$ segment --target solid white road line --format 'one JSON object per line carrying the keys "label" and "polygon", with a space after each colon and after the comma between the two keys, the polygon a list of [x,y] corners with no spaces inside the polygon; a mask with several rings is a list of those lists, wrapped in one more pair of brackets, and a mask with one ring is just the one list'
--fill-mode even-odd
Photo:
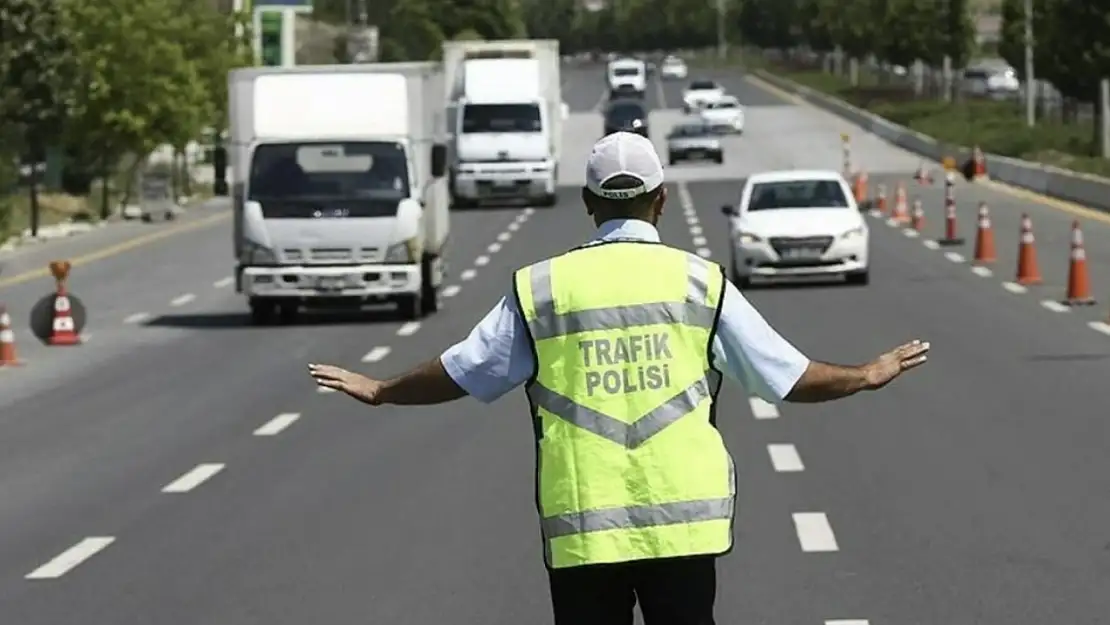
{"label": "solid white road line", "polygon": [[460,275],[461,279],[465,281],[473,279],[477,274],[476,270],[472,269],[468,269],[463,271]]}
{"label": "solid white road line", "polygon": [[421,328],[421,323],[416,321],[412,321],[406,323],[397,330],[397,336],[410,336],[416,333]]}
{"label": "solid white road line", "polygon": [[974,266],[969,270],[977,276],[987,278],[993,276],[993,271],[989,268],[982,266]]}
{"label": "solid white road line", "polygon": [[839,550],[836,539],[825,513],[810,512],[808,513],[796,513],[792,515],[801,548],[804,552],[834,552]]}
{"label": "solid white road line", "polygon": [[870,625],[868,620],[864,619],[841,619],[837,620],[826,620],[824,625]]}
{"label": "solid white road line", "polygon": [[489,256],[482,255],[475,259],[475,265],[480,266],[487,266],[490,261]]}
{"label": "solid white road line", "polygon": [[1071,309],[1066,305],[1056,301],[1050,300],[1044,300],[1041,302],[1041,306],[1053,312],[1062,313],[1070,312]]}
{"label": "solid white road line", "polygon": [[195,295],[190,293],[184,294],[176,298],[171,301],[171,305],[176,307],[185,305],[195,300]]}
{"label": "solid white road line", "polygon": [[199,465],[166,486],[162,490],[163,493],[184,493],[192,490],[221,471],[227,465],[218,463],[206,463]]}
{"label": "solid white road line", "polygon": [[124,319],[124,323],[131,324],[136,324],[144,322],[150,319],[151,315],[145,312],[140,312],[131,315]]}
{"label": "solid white road line", "polygon": [[362,363],[371,363],[380,361],[386,357],[390,353],[391,349],[386,346],[376,346],[361,358]]}
{"label": "solid white road line", "polygon": [[1014,294],[1022,294],[1026,293],[1028,289],[1024,286],[1013,282],[1003,282],[1002,287],[1007,291]]}
{"label": "solid white road line", "polygon": [[768,450],[774,469],[778,472],[799,472],[804,470],[804,466],[794,444],[768,444]]}
{"label": "solid white road line", "polygon": [[457,285],[449,285],[443,289],[442,294],[443,297],[453,297],[457,295],[461,291],[461,287]]}
{"label": "solid white road line", "polygon": [[779,417],[779,412],[776,406],[758,397],[752,397],[748,400],[754,417],[761,420],[768,419],[774,419]]}
{"label": "solid white road line", "polygon": [[512,235],[507,232],[502,232],[497,236],[497,240],[503,243],[509,241]]}
{"label": "solid white road line", "polygon": [[114,542],[115,537],[88,537],[28,574],[25,579],[54,579],[59,578]]}
{"label": "solid white road line", "polygon": [[234,283],[234,277],[229,276],[216,281],[213,283],[213,287],[218,288],[225,288],[229,286]]}
{"label": "solid white road line", "polygon": [[962,255],[954,252],[948,252],[943,256],[951,262],[956,263],[963,263],[965,259]]}
{"label": "solid white road line", "polygon": [[265,424],[256,429],[252,434],[256,436],[275,436],[293,424],[301,415],[298,413],[283,413],[276,416]]}

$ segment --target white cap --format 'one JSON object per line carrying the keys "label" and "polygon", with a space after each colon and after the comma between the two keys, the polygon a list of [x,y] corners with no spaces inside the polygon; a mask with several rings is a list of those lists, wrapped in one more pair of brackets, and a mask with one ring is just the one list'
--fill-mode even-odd
{"label": "white cap", "polygon": [[[618,132],[607,135],[595,144],[586,165],[586,187],[597,196],[609,199],[630,199],[655,190],[664,182],[663,167],[654,147],[650,140],[638,134],[623,132]],[[627,176],[640,180],[642,184],[633,188],[611,189],[603,188],[604,184],[619,176]]]}

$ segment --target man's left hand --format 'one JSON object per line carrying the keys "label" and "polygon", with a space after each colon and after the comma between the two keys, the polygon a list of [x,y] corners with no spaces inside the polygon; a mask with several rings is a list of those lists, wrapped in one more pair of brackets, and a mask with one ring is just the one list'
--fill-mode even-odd
{"label": "man's left hand", "polygon": [[309,372],[317,384],[321,386],[341,391],[358,400],[371,405],[378,405],[382,403],[380,398],[383,382],[332,365],[314,364],[309,364]]}

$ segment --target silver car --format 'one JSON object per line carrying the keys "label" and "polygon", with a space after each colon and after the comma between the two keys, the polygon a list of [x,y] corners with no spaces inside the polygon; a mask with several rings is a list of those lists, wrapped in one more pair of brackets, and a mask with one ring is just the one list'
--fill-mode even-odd
{"label": "silver car", "polygon": [[703,123],[696,122],[676,125],[667,137],[668,159],[670,165],[674,165],[680,161],[699,160],[709,160],[721,165],[725,159],[720,135],[713,132],[709,126]]}

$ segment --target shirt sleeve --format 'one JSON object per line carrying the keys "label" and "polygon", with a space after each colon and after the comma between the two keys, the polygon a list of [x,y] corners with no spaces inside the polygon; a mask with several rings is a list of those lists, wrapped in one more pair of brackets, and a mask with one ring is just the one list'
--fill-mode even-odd
{"label": "shirt sleeve", "polygon": [[773,329],[770,325],[732,283],[726,282],[721,313],[713,346],[716,368],[726,376],[738,382],[751,394],[773,403],[781,403],[786,395],[791,391],[810,363],[809,359]]}
{"label": "shirt sleeve", "polygon": [[501,299],[494,307],[473,329],[465,339],[446,350],[440,357],[441,362],[451,379],[471,396],[485,403],[491,403],[524,383],[532,377],[535,368],[534,357],[524,322],[517,308],[514,296],[510,295]]}

